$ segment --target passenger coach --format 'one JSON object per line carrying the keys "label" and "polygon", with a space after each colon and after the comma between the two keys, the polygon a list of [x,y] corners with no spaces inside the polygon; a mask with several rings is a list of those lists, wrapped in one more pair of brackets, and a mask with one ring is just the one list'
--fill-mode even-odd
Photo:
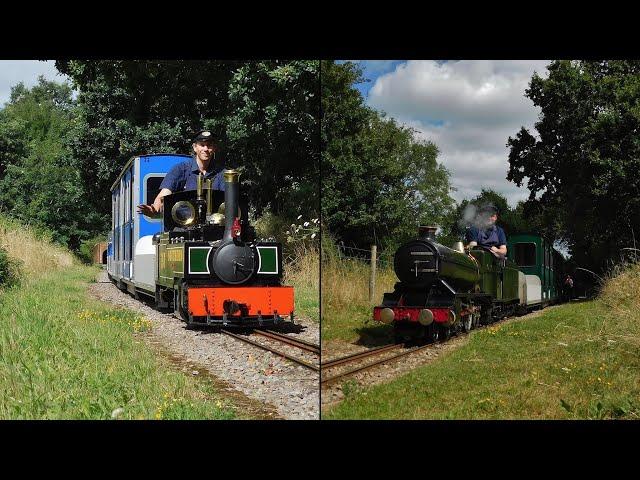
{"label": "passenger coach", "polygon": [[111,187],[112,199],[112,227],[109,237],[107,260],[107,270],[112,280],[116,281],[121,289],[125,288],[137,297],[139,293],[155,296],[154,262],[155,258],[155,247],[152,243],[152,236],[162,230],[162,218],[153,219],[136,213],[136,206],[140,204],[151,204],[159,192],[161,183],[165,176],[174,165],[192,158],[188,155],[170,154],[156,154],[133,157],[127,164]]}

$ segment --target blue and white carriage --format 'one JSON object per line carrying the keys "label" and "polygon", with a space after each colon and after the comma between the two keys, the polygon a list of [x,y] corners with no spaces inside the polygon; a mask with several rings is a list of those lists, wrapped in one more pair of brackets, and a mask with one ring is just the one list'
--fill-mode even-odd
{"label": "blue and white carriage", "polygon": [[155,247],[152,243],[153,235],[162,231],[162,218],[153,219],[136,212],[137,204],[152,204],[160,189],[160,185],[165,176],[173,166],[191,158],[189,155],[167,154],[153,154],[133,157],[128,163],[111,187],[112,199],[112,228],[110,233],[107,257],[107,270],[111,279],[117,282],[120,288],[125,288],[137,297],[139,293],[155,296]]}

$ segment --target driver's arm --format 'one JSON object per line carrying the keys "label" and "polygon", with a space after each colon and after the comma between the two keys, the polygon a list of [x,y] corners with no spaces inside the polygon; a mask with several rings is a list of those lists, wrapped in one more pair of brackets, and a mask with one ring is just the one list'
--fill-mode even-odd
{"label": "driver's arm", "polygon": [[470,241],[466,248],[469,249],[475,246],[477,246],[477,242],[475,241]]}
{"label": "driver's arm", "polygon": [[507,246],[503,244],[498,247],[492,246],[491,249],[492,252],[500,254],[502,256],[506,256],[507,252]]}
{"label": "driver's arm", "polygon": [[163,206],[163,197],[172,194],[171,190],[167,188],[162,188],[161,190],[156,197],[152,205],[153,205],[154,209],[159,213],[162,212]]}
{"label": "driver's arm", "polygon": [[138,205],[138,212],[143,214],[152,218],[160,218],[163,208],[163,197],[171,194],[173,192],[167,188],[162,188],[151,205]]}

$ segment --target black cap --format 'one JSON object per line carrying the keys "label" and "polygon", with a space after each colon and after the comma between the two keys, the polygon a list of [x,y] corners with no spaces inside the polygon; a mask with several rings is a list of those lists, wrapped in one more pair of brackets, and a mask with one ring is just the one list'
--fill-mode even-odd
{"label": "black cap", "polygon": [[480,207],[478,211],[482,213],[493,215],[497,215],[498,213],[498,209],[494,206],[490,204],[486,205],[484,205]]}
{"label": "black cap", "polygon": [[195,142],[204,141],[211,140],[209,141],[214,141],[214,137],[211,131],[207,130],[200,130],[194,137],[192,141],[195,143]]}

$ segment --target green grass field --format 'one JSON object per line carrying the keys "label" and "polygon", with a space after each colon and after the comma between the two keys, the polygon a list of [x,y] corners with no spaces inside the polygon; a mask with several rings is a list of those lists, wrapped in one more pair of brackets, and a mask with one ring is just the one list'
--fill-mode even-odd
{"label": "green grass field", "polygon": [[109,419],[117,409],[122,409],[118,417],[126,419],[233,419],[236,415],[232,407],[219,396],[207,379],[189,377],[171,367],[169,363],[145,345],[138,333],[150,329],[149,321],[127,310],[117,309],[88,298],[85,291],[87,283],[96,275],[98,269],[75,265],[64,271],[51,271],[23,287],[3,292],[0,305],[0,386],[0,419]]}
{"label": "green grass field", "polygon": [[345,400],[322,415],[326,419],[565,419],[640,418],[640,347],[639,336],[640,316],[628,309],[623,317],[612,313],[605,298],[597,301],[567,304],[548,309],[539,315],[494,325],[490,328],[473,332],[465,344],[434,361],[388,383],[359,389],[348,384]]}

